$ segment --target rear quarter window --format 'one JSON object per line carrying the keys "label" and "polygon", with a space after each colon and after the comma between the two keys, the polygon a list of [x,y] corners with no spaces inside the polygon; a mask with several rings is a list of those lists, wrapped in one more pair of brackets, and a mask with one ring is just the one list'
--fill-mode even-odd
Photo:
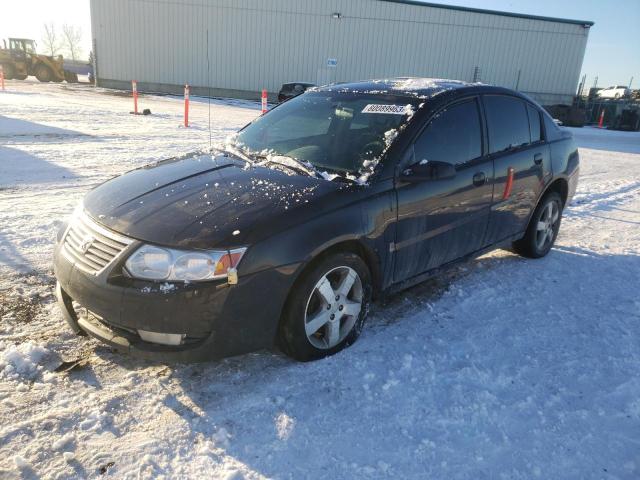
{"label": "rear quarter window", "polygon": [[529,119],[531,142],[534,143],[541,141],[543,139],[542,134],[541,121],[541,117],[539,112],[536,108],[529,104],[527,104],[527,111]]}
{"label": "rear quarter window", "polygon": [[549,114],[545,112],[543,115],[544,126],[545,130],[546,140],[550,142],[562,139],[562,134],[559,127],[558,127]]}
{"label": "rear quarter window", "polygon": [[525,103],[521,100],[517,98],[503,95],[485,95],[484,101],[489,133],[489,143],[490,153],[495,153],[529,144],[531,140],[530,135],[528,114]]}

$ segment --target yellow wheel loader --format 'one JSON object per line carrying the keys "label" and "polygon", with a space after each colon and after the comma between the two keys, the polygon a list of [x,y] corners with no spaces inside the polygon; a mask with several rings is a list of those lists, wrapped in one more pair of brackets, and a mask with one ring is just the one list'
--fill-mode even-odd
{"label": "yellow wheel loader", "polygon": [[62,55],[54,56],[47,56],[36,53],[35,42],[30,39],[9,38],[8,41],[3,41],[3,48],[0,48],[0,64],[3,67],[5,79],[11,79],[24,80],[30,75],[34,76],[41,82],[61,82],[65,80],[70,83],[74,83],[78,81],[76,73],[65,71],[63,59]]}

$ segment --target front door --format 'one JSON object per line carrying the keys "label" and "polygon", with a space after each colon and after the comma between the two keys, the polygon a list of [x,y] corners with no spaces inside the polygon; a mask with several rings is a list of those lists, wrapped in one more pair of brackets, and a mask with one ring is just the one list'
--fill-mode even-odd
{"label": "front door", "polygon": [[396,186],[398,213],[395,242],[392,248],[395,256],[394,281],[400,282],[456,259],[483,247],[492,197],[493,169],[492,161],[484,153],[482,127],[478,99],[474,97],[457,102],[446,107],[434,116],[416,140],[408,164],[433,161],[441,161],[453,164],[457,173],[454,178],[413,183],[403,182],[399,176]]}

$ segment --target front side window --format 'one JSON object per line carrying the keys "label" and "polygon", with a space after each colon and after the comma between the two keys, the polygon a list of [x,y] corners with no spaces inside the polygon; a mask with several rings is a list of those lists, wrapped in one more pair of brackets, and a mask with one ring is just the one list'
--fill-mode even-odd
{"label": "front side window", "polygon": [[446,108],[435,116],[417,140],[414,147],[415,162],[434,161],[440,161],[450,163],[454,165],[460,165],[482,156],[482,139],[480,118],[476,100],[469,100]]}
{"label": "front side window", "polygon": [[282,155],[312,164],[316,168],[339,172],[355,173],[380,158],[401,127],[405,125],[416,107],[414,98],[389,95],[368,95],[349,92],[312,92],[291,99],[247,126],[237,136],[237,146],[249,153]]}
{"label": "front side window", "polygon": [[530,143],[529,121],[525,103],[520,99],[513,97],[498,95],[488,95],[484,97],[484,103],[489,133],[489,147],[491,153],[496,153],[519,147]]}

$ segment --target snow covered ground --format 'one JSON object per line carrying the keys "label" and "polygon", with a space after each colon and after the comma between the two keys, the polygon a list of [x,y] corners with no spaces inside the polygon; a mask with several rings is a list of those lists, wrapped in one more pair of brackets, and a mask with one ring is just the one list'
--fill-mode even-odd
{"label": "snow covered ground", "polygon": [[[204,365],[166,366],[115,354],[97,342],[70,335],[54,302],[51,249],[59,222],[89,188],[107,178],[146,163],[208,145],[207,102],[192,102],[192,129],[181,128],[182,102],[170,97],[141,96],[140,105],[154,114],[145,118],[129,115],[131,100],[120,93],[75,86],[8,82],[8,91],[0,94],[0,478],[252,478],[615,479],[639,479],[640,471],[640,134],[574,128],[581,149],[582,175],[578,194],[566,211],[557,245],[546,259],[532,261],[498,250],[377,306],[358,343],[332,358],[309,364],[297,364],[277,352],[261,352]],[[260,107],[253,102],[213,101],[211,113],[213,139],[221,139],[256,116]]]}

